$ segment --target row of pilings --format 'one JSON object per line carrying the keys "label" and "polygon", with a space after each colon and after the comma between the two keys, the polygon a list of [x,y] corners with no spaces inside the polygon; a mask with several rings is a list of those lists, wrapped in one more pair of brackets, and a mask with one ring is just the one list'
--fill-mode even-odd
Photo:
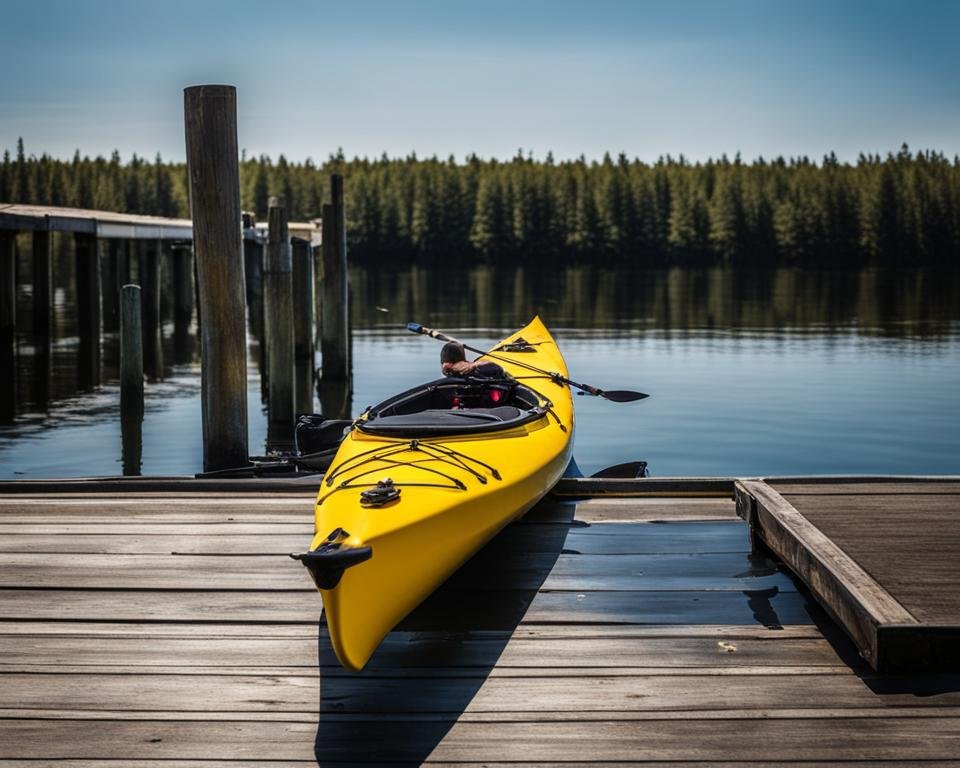
{"label": "row of pilings", "polygon": [[[51,343],[55,335],[52,242],[57,232],[73,232],[75,302],[78,339],[76,362],[78,390],[87,392],[100,386],[104,335],[118,331],[124,474],[139,473],[145,383],[163,379],[165,367],[161,303],[172,310],[174,362],[188,362],[193,356],[193,331],[200,343],[204,471],[245,467],[249,459],[247,412],[247,329],[256,343],[264,404],[268,413],[268,448],[292,448],[295,414],[314,411],[315,393],[326,416],[349,417],[352,390],[346,244],[342,176],[331,176],[331,203],[323,207],[322,244],[291,234],[283,201],[271,200],[266,232],[240,210],[235,89],[229,86],[196,86],[185,90],[185,116],[192,222],[152,219],[153,228],[137,229],[143,217],[131,217],[124,234],[121,218],[112,213],[110,227],[83,218],[98,213],[35,208],[11,214],[12,206],[0,206],[0,221],[0,423],[14,423],[18,413],[18,355],[32,354],[33,405],[44,411],[50,402]],[[17,312],[19,231],[29,231],[31,343],[26,350],[18,345]],[[315,368],[317,346],[321,352],[322,370]]]}

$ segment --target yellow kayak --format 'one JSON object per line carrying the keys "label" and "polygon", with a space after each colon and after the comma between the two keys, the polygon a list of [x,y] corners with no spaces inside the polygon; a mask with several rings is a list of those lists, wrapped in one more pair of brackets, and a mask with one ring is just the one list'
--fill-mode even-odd
{"label": "yellow kayak", "polygon": [[490,379],[446,377],[411,389],[365,411],[345,437],[322,482],[315,509],[315,536],[308,552],[295,556],[307,567],[322,596],[327,625],[335,653],[345,669],[361,670],[387,633],[503,527],[526,512],[552,488],[570,462],[574,427],[573,403],[569,386],[527,369],[526,365],[568,377],[566,365],[554,339],[538,317],[526,326],[505,339],[490,352],[510,377]]}

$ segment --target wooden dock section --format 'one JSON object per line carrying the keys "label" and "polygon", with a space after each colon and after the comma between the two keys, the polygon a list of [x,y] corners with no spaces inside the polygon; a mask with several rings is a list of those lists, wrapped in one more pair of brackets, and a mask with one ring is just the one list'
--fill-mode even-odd
{"label": "wooden dock section", "polygon": [[960,671],[960,479],[825,480],[808,479],[741,482],[737,484],[738,508],[760,539],[802,579],[827,610],[849,634],[865,659],[878,671],[890,673],[928,670],[932,672]]}
{"label": "wooden dock section", "polygon": [[0,766],[267,766],[393,763],[516,765],[624,763],[648,765],[893,765],[956,764],[960,742],[960,680],[946,675],[887,678],[874,673],[801,585],[770,557],[752,550],[748,527],[737,515],[731,492],[667,496],[668,484],[615,489],[612,482],[591,489],[602,496],[577,500],[575,482],[504,531],[388,636],[363,673],[349,674],[336,665],[322,621],[320,600],[300,566],[286,557],[311,538],[314,481],[151,481],[0,483]]}
{"label": "wooden dock section", "polygon": [[[89,235],[101,239],[117,239],[189,242],[193,240],[192,220],[98,210],[0,202],[0,230],[64,232]],[[317,246],[321,241],[321,229],[318,222],[293,222],[289,224],[290,234],[307,240]],[[244,238],[266,243],[267,235],[266,224],[261,223],[244,229]]]}

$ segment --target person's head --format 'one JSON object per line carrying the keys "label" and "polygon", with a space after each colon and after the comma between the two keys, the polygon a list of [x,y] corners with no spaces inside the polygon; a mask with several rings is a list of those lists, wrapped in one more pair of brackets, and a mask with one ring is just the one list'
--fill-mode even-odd
{"label": "person's head", "polygon": [[441,348],[441,364],[448,363],[457,363],[465,360],[465,351],[463,345],[456,342],[448,342]]}

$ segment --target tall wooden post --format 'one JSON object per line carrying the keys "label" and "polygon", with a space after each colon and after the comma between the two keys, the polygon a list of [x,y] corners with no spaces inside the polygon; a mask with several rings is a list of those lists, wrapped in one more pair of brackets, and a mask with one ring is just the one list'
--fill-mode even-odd
{"label": "tall wooden post", "polygon": [[0,230],[0,370],[6,372],[0,376],[0,423],[8,424],[13,422],[16,416],[17,404],[17,372],[16,317],[16,232],[9,230]]}
{"label": "tall wooden post", "polygon": [[248,464],[246,334],[237,130],[236,89],[222,84],[187,87],[184,92],[185,130],[195,256],[197,266],[201,328],[202,409],[205,472]]}
{"label": "tall wooden post", "polygon": [[180,244],[171,250],[173,285],[174,325],[174,345],[175,363],[188,363],[192,357],[192,346],[190,342],[189,330],[192,319],[194,302],[193,260],[192,247],[188,244]]}
{"label": "tall wooden post", "polygon": [[121,289],[120,302],[120,402],[123,475],[140,475],[142,456],[143,380],[143,369],[141,291],[138,285],[126,285]]}
{"label": "tall wooden post", "polygon": [[322,338],[321,342],[322,364],[322,377],[328,381],[347,381],[350,375],[350,349],[348,321],[348,283],[342,176],[335,174],[331,176],[331,189],[332,203],[323,207],[323,263]]}
{"label": "tall wooden post", "polygon": [[286,426],[292,435],[294,415],[294,339],[292,293],[292,257],[286,210],[280,206],[272,206],[269,210],[269,237],[263,277],[265,335],[268,373],[268,409],[270,423],[280,428],[272,431],[281,439],[286,436]]}
{"label": "tall wooden post", "polygon": [[293,318],[294,330],[294,352],[296,373],[295,394],[295,409],[297,413],[313,413],[314,342],[313,331],[314,320],[313,271],[313,256],[309,241],[299,238],[291,238],[292,252]]}
{"label": "tall wooden post", "polygon": [[78,378],[81,391],[98,386],[100,380],[99,370],[100,366],[101,282],[98,243],[95,234],[75,233],[74,238],[76,271],[75,284],[79,342],[78,363]]}
{"label": "tall wooden post", "polygon": [[45,410],[49,402],[50,396],[51,364],[51,342],[55,329],[53,313],[51,268],[52,254],[52,236],[49,230],[35,230],[32,235],[33,289],[33,327],[34,365],[33,377],[34,391],[34,400],[39,410]]}

